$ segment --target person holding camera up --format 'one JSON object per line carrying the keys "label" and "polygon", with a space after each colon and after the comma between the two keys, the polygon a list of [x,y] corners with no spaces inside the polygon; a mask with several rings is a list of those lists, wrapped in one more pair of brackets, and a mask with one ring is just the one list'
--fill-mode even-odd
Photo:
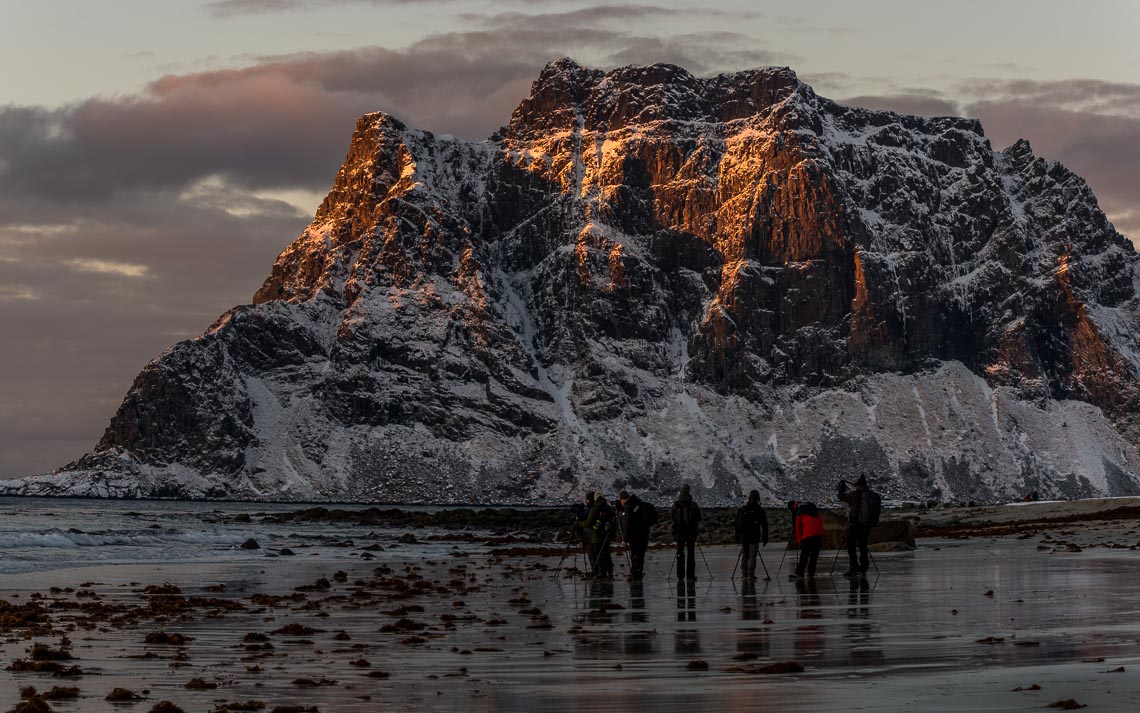
{"label": "person holding camera up", "polygon": [[841,478],[837,487],[838,498],[847,504],[849,510],[846,534],[846,546],[849,557],[849,569],[843,576],[850,577],[863,576],[869,569],[869,551],[868,546],[871,529],[878,524],[881,511],[881,500],[879,495],[869,490],[865,474],[861,473],[855,484],[855,489],[849,492],[847,482]]}

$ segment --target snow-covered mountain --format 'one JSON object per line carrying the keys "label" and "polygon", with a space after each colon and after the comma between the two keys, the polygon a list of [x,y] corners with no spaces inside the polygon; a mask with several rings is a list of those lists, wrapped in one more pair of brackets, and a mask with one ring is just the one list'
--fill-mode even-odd
{"label": "snow-covered mountain", "polygon": [[202,337],[177,344],[144,367],[94,452],[56,473],[1,484],[8,493],[457,502],[534,502],[576,498],[586,487],[629,488],[663,501],[688,481],[703,503],[729,503],[754,487],[773,500],[799,495],[827,500],[836,478],[865,471],[885,497],[985,500],[1140,492],[1137,254],[1106,219],[1083,179],[1038,157],[1024,140],[996,153],[972,119],[915,117],[848,107],[818,96],[785,67],[700,78],[669,64],[596,71],[563,59],[546,66],[506,128],[478,144],[414,129],[381,112],[360,118],[343,166],[311,225],[282,253],[252,302],[224,314]]}

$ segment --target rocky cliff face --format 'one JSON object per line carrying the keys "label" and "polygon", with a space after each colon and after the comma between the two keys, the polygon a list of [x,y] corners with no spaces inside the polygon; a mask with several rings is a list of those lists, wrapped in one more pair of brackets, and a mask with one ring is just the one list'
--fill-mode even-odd
{"label": "rocky cliff face", "polygon": [[1137,254],[1106,219],[1083,179],[1035,156],[1025,141],[995,153],[977,122],[959,118],[923,118],[845,107],[818,96],[785,67],[701,79],[668,64],[599,72],[563,59],[546,67],[507,125],[487,142],[471,143],[418,131],[381,112],[360,118],[344,164],[312,224],[282,253],[251,305],[233,308],[200,338],[174,346],[143,369],[94,452],[57,473],[5,484],[8,493],[463,502],[536,502],[575,497],[586,487],[635,489],[662,500],[690,481],[705,502],[731,503],[754,486],[771,499],[798,496],[829,500],[835,478],[865,472],[888,498],[990,499],[1135,493],[1140,463]]}

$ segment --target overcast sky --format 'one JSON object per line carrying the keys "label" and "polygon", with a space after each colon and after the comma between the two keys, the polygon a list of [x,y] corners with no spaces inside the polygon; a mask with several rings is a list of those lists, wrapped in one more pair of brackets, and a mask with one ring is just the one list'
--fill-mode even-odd
{"label": "overcast sky", "polygon": [[95,444],[137,371],[168,345],[201,333],[223,310],[249,300],[279,252],[307,223],[343,158],[356,116],[380,108],[424,129],[481,139],[503,124],[544,63],[565,54],[594,67],[667,61],[704,75],[770,64],[789,65],[826,97],[905,112],[977,116],[997,149],[1025,136],[1041,156],[1061,161],[1088,179],[1117,229],[1140,241],[1140,4],[1129,0],[1076,3],[1058,0],[923,2],[907,0],[729,2],[617,4],[508,0],[493,3],[440,0],[37,0],[0,0],[0,308],[0,478],[47,471],[76,458]]}

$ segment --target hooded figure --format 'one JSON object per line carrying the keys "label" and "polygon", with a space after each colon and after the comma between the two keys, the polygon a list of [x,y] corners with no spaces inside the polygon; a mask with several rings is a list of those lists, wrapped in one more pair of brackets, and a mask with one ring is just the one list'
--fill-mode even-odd
{"label": "hooded figure", "polygon": [[643,502],[635,495],[623,491],[618,495],[621,506],[619,514],[619,530],[630,551],[631,570],[630,575],[631,581],[642,580],[644,573],[644,561],[650,538],[650,529],[657,519],[656,509],[651,504]]}
{"label": "hooded figure", "polygon": [[751,490],[747,503],[737,511],[735,523],[735,541],[741,545],[741,556],[744,561],[744,579],[755,579],[756,563],[760,546],[768,543],[768,522],[765,510],[760,503],[758,490]]}
{"label": "hooded figure", "polygon": [[695,572],[695,549],[701,518],[701,512],[699,506],[693,501],[688,484],[683,484],[678,497],[672,508],[672,519],[673,535],[677,546],[676,563],[679,578],[683,577],[692,580],[696,579]]}

